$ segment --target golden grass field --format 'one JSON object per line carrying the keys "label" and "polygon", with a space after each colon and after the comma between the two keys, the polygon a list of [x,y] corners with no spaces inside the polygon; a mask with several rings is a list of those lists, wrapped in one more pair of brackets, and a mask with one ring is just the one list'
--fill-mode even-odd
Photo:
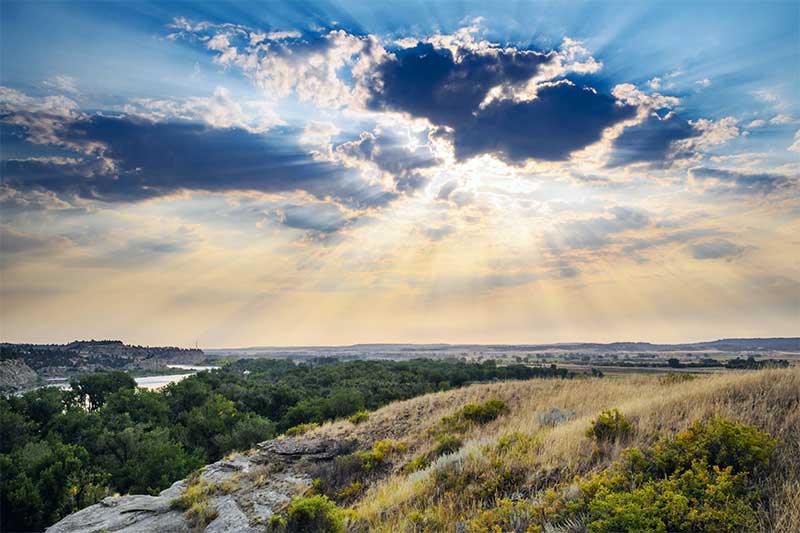
{"label": "golden grass field", "polygon": [[[507,434],[517,432],[537,435],[543,445],[523,456],[512,459],[527,472],[526,488],[530,494],[567,484],[577,475],[583,475],[606,467],[620,456],[621,447],[613,448],[599,460],[592,456],[592,443],[585,433],[590,421],[604,408],[617,408],[635,423],[635,432],[626,446],[649,446],[660,438],[683,430],[694,420],[715,416],[757,426],[781,441],[773,463],[773,472],[763,487],[768,505],[759,510],[760,530],[783,532],[800,531],[800,367],[780,370],[746,371],[700,376],[692,380],[671,382],[655,375],[631,375],[598,379],[513,381],[471,386],[391,404],[371,414],[368,421],[358,425],[345,421],[328,423],[312,432],[321,436],[357,438],[362,444],[390,438],[408,445],[407,451],[393,459],[394,473],[374,483],[351,507],[353,528],[390,532],[430,530],[457,531],[457,525],[479,513],[474,500],[439,493],[431,474],[443,464],[457,462],[460,468],[480,470],[486,462],[482,449]],[[507,402],[510,411],[493,422],[473,428],[464,438],[464,446],[457,453],[443,457],[423,471],[407,474],[401,473],[401,467],[413,458],[431,449],[435,442],[429,432],[442,418],[467,403],[482,402],[493,397]],[[553,427],[541,425],[540,414],[552,408],[575,411],[575,418]]]}

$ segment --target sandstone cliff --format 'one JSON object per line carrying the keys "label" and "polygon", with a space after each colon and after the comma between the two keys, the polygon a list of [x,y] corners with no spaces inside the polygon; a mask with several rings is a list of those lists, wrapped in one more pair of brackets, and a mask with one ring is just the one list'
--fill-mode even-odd
{"label": "sandstone cliff", "polygon": [[17,391],[32,387],[37,384],[37,374],[21,359],[0,360],[0,390],[5,391]]}

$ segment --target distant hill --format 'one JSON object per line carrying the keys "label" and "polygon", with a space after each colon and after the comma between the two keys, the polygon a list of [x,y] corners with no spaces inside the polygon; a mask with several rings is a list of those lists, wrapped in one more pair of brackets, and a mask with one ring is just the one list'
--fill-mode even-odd
{"label": "distant hill", "polygon": [[661,352],[682,351],[759,352],[776,351],[781,352],[800,353],[800,337],[787,337],[785,338],[734,338],[692,343],[672,344],[657,344],[646,342],[581,343],[521,344],[494,344],[490,345],[470,344],[407,344],[397,343],[357,344],[342,346],[263,346],[223,349],[206,349],[206,353],[217,354],[295,353],[310,354],[324,352],[333,354],[342,353],[361,353],[368,352],[376,354],[442,352],[452,352],[460,350],[505,351],[595,351],[618,352]]}
{"label": "distant hill", "polygon": [[118,340],[82,340],[63,345],[55,344],[24,344],[4,343],[0,344],[0,360],[22,360],[26,365],[42,375],[63,375],[80,371],[106,369],[123,369],[127,370],[142,369],[152,370],[162,368],[168,364],[196,364],[205,360],[205,355],[200,349],[186,349],[175,347],[156,347],[127,345]]}

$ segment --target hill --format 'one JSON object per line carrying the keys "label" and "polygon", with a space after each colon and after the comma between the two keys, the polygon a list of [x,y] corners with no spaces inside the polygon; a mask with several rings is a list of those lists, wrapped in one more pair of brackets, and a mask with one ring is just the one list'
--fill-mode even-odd
{"label": "hill", "polygon": [[633,352],[675,352],[679,351],[698,352],[710,351],[727,352],[773,352],[800,353],[800,337],[788,337],[784,338],[731,338],[691,343],[661,344],[640,341],[601,343],[573,342],[569,343],[529,344],[376,344],[358,344],[343,346],[258,346],[242,348],[206,349],[207,353],[213,355],[235,354],[239,356],[253,356],[257,355],[270,356],[316,356],[322,353],[341,356],[365,354],[376,356],[419,356],[423,352],[427,357],[432,353],[444,354],[462,351],[511,352],[570,351]]}
{"label": "hill", "polygon": [[[728,520],[762,531],[800,531],[800,368],[698,377],[632,375],[618,379],[546,380],[538,379],[477,385],[397,402],[357,419],[331,422],[302,434],[268,441],[247,453],[232,455],[179,482],[157,496],[115,496],[74,514],[49,528],[48,532],[133,531],[259,531],[270,530],[434,531],[574,531],[594,530],[617,509],[661,505],[668,494],[672,514],[691,517],[681,484],[691,479],[708,514],[705,530],[713,530],[710,520]],[[684,455],[704,452],[703,461],[687,466],[665,491],[662,481],[645,481],[644,459],[635,464],[626,448],[635,448],[655,465],[671,450],[682,449]],[[636,473],[639,486],[656,490],[646,498],[640,491],[614,492],[608,486]],[[716,505],[710,495],[738,488],[745,494]],[[599,418],[601,410],[617,408],[621,417],[609,413]],[[632,503],[620,495],[645,498]],[[752,473],[741,465],[752,459]],[[616,497],[610,511],[602,506]],[[649,518],[624,515],[629,520]]]}

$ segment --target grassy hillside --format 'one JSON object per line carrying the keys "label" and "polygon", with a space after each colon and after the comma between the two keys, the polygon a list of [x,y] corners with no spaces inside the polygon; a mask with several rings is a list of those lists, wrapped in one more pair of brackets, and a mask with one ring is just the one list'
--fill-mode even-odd
{"label": "grassy hillside", "polygon": [[[680,377],[639,376],[571,381],[536,380],[478,385],[395,403],[376,411],[358,425],[344,420],[326,424],[307,435],[356,439],[363,450],[384,441],[359,458],[361,467],[337,467],[322,472],[312,492],[323,493],[349,510],[342,514],[345,529],[356,531],[505,531],[509,530],[584,531],[580,514],[565,521],[549,521],[563,515],[548,515],[541,507],[548,502],[564,510],[580,498],[592,476],[627,460],[623,449],[635,447],[646,452],[654,445],[689,428],[694,421],[718,418],[754,426],[778,440],[777,447],[768,449],[768,469],[747,479],[756,528],[765,531],[800,531],[800,368],[707,376],[686,380]],[[631,424],[631,430],[620,438],[596,439],[586,433],[603,409],[616,408]],[[465,404],[480,404],[496,398],[506,404],[496,419],[481,423],[463,417]]]}

